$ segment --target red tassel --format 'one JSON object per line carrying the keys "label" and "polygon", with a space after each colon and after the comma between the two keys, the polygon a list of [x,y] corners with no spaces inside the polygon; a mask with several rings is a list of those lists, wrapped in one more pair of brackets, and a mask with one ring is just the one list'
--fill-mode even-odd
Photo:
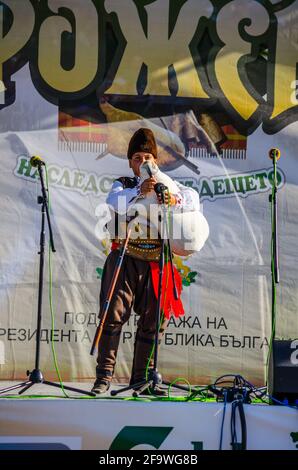
{"label": "red tassel", "polygon": [[[174,265],[174,273],[175,283],[177,288],[178,294],[178,300],[174,298],[173,284],[170,264],[169,262],[165,264],[164,269],[162,283],[162,289],[161,310],[163,311],[166,318],[169,319],[172,313],[176,318],[185,315],[183,305],[180,298],[182,288],[182,283],[181,276]],[[157,299],[158,297],[159,271],[159,264],[156,262],[150,262],[151,272],[154,292]]]}
{"label": "red tassel", "polygon": [[[178,300],[175,299],[174,294],[172,277],[170,263],[165,263],[164,268],[162,284],[162,289],[161,310],[164,312],[165,318],[169,319],[172,314],[177,318],[185,314],[183,306],[180,297],[182,290],[182,280],[180,275],[175,266],[173,266],[174,270],[174,276],[178,294]],[[159,262],[150,262],[150,265],[152,278],[154,293],[157,300],[158,296],[159,274]],[[119,244],[113,241],[111,248],[111,250],[119,249]]]}
{"label": "red tassel", "polygon": [[111,250],[112,251],[113,251],[119,248],[120,244],[114,241],[112,241]]}

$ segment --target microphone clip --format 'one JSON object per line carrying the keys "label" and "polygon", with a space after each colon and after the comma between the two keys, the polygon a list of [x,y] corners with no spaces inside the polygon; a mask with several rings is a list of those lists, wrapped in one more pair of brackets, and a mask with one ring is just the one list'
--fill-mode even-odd
{"label": "microphone clip", "polygon": [[37,156],[32,156],[30,159],[30,163],[32,167],[38,167],[45,166],[45,163],[41,157]]}
{"label": "microphone clip", "polygon": [[279,160],[280,156],[281,158],[281,153],[279,149],[277,148],[271,148],[269,151],[269,158],[275,161]]}

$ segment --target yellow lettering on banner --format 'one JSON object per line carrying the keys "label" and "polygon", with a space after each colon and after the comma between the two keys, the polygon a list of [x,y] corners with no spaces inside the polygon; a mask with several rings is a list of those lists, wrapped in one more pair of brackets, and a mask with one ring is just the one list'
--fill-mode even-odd
{"label": "yellow lettering on banner", "polygon": [[70,70],[65,70],[61,64],[61,36],[64,31],[72,32],[71,26],[68,20],[60,16],[51,16],[45,19],[40,28],[38,56],[38,65],[40,73],[44,81],[51,87],[58,91],[72,93],[80,91],[87,87],[92,81],[97,73],[98,65],[99,38],[98,37],[98,14],[96,8],[91,0],[85,0],[79,4],[71,0],[48,0],[48,6],[53,12],[58,13],[60,8],[67,8],[72,11],[75,18],[76,37],[74,55],[74,67]]}
{"label": "yellow lettering on banner", "polygon": [[170,95],[168,76],[169,66],[173,65],[176,73],[178,88],[177,96],[201,98],[209,98],[203,89],[191,53],[189,46],[197,28],[199,19],[203,16],[210,17],[214,8],[209,0],[188,0],[182,7],[173,32],[169,39],[169,22],[170,0],[158,0],[146,6],[148,22],[147,35],[143,30],[135,3],[131,0],[105,0],[105,8],[108,13],[115,12],[118,17],[121,29],[127,43],[118,69],[113,84],[106,92],[113,94],[120,94],[135,95],[137,91],[137,82],[143,62],[147,67],[147,85],[144,93],[154,95],[161,95],[166,96]]}
{"label": "yellow lettering on banner", "polygon": [[269,26],[269,16],[265,7],[255,1],[239,0],[234,0],[223,7],[218,14],[216,26],[218,34],[221,40],[225,45],[217,54],[215,61],[215,72],[218,83],[225,97],[231,105],[243,119],[248,120],[258,108],[258,103],[247,90],[242,81],[239,75],[238,67],[240,59],[246,55],[251,53],[251,43],[242,39],[239,33],[239,25],[240,21],[247,18],[251,21],[250,26],[244,26],[246,33],[252,36],[259,36],[266,32]]}
{"label": "yellow lettering on banner", "polygon": [[274,107],[272,112],[271,119],[275,118],[292,107],[297,106],[297,101],[293,99],[293,83],[297,85],[296,78],[296,70],[298,59],[298,32],[297,28],[298,12],[298,2],[297,0],[287,8],[275,13],[278,20],[277,30],[276,51],[274,77]]}
{"label": "yellow lettering on banner", "polygon": [[34,27],[35,15],[33,7],[29,0],[6,0],[1,3],[5,3],[11,11],[13,15],[13,22],[7,34],[3,38],[3,7],[0,5],[0,36],[1,40],[0,45],[0,82],[2,91],[4,91],[4,87],[2,82],[3,78],[3,64],[25,46],[31,35]]}

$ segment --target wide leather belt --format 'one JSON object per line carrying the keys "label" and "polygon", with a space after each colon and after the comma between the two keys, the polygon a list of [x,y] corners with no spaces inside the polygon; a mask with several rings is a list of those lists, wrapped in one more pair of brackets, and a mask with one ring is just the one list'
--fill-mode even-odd
{"label": "wide leather belt", "polygon": [[[126,254],[135,258],[147,261],[157,261],[160,259],[161,247],[161,241],[157,239],[151,240],[142,240],[130,240],[126,250]],[[118,246],[121,247],[124,245],[125,241],[121,239],[118,239],[114,242],[120,245]]]}

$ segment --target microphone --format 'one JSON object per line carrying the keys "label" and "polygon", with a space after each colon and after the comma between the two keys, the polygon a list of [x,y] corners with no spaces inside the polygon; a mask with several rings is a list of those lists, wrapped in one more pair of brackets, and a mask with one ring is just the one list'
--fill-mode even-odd
{"label": "microphone", "polygon": [[164,192],[168,190],[167,186],[166,186],[162,183],[156,183],[154,186],[154,190],[157,196],[161,196],[161,199],[164,204]]}
{"label": "microphone", "polygon": [[269,151],[269,158],[273,160],[274,158],[276,161],[280,159],[281,154],[280,150],[277,148],[271,148]]}
{"label": "microphone", "polygon": [[43,166],[41,165],[45,166],[45,163],[43,159],[39,156],[32,156],[30,160],[30,162],[31,166],[36,167]]}

